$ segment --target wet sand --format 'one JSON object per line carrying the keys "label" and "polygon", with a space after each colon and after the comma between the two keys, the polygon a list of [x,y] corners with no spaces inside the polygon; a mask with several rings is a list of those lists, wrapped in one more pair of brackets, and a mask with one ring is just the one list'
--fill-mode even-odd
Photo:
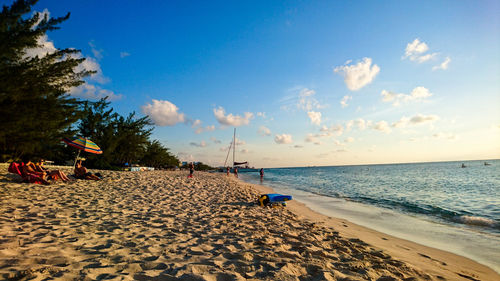
{"label": "wet sand", "polygon": [[151,171],[147,172],[122,172],[100,171],[106,178],[101,181],[78,180],[68,183],[56,182],[49,186],[20,183],[18,177],[7,173],[7,165],[0,164],[0,279],[25,280],[254,280],[499,280],[500,276],[489,268],[462,257],[393,237],[334,218],[329,218],[313,212],[299,202],[291,201],[286,208],[263,208],[254,203],[260,194],[269,191],[266,187],[247,184],[225,175],[195,172],[195,178],[187,179],[188,172]]}

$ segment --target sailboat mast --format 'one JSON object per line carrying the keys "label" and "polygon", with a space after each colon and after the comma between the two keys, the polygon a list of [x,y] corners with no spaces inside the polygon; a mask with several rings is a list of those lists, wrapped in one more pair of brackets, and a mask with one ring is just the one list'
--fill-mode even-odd
{"label": "sailboat mast", "polygon": [[235,157],[235,153],[236,147],[235,136],[236,128],[234,128],[233,141],[233,167],[234,169]]}

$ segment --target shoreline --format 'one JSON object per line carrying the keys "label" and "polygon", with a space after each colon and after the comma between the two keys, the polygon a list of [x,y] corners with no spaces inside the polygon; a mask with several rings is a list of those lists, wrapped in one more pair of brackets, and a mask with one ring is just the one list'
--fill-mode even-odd
{"label": "shoreline", "polygon": [[[325,226],[333,228],[343,236],[352,239],[360,239],[375,247],[385,251],[392,256],[424,270],[426,272],[432,272],[437,275],[445,272],[449,273],[450,278],[466,275],[471,273],[479,277],[486,274],[485,279],[477,278],[480,280],[488,280],[489,276],[491,281],[500,279],[500,274],[488,266],[466,257],[443,250],[427,246],[388,234],[363,226],[353,223],[346,219],[338,218],[326,215],[313,210],[305,204],[294,199],[294,200],[287,202],[287,208],[300,217]],[[274,189],[268,186],[246,182],[240,179],[241,182],[248,185],[262,193],[275,193]]]}
{"label": "shoreline", "polygon": [[[489,268],[455,255],[410,243],[385,235],[381,238],[380,234],[339,219],[320,217],[302,204],[292,200],[287,208],[262,208],[255,203],[260,193],[270,191],[262,186],[252,185],[222,174],[195,172],[193,179],[187,179],[188,172],[151,171],[134,172],[99,171],[106,177],[101,181],[78,180],[68,183],[56,182],[49,186],[20,183],[16,177],[7,173],[7,165],[0,164],[0,236],[0,278],[18,280],[74,279],[153,280],[345,280],[497,280],[499,276]],[[407,247],[407,254],[400,256],[390,248],[385,249],[378,239],[396,247]],[[57,167],[68,173],[68,167]]]}

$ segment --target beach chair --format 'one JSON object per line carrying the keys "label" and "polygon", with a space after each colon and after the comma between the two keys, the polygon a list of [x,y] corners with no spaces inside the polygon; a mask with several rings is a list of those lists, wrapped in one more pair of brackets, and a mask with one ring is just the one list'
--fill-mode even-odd
{"label": "beach chair", "polygon": [[15,174],[20,175],[23,180],[23,182],[30,183],[41,184],[45,184],[48,183],[39,176],[31,173],[24,173],[23,171],[23,167],[25,164],[21,162],[21,163],[12,162],[9,166],[8,169],[9,172]]}

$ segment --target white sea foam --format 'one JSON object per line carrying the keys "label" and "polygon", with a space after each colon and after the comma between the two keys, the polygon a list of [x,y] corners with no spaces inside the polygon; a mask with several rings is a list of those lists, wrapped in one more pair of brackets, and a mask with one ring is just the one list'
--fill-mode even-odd
{"label": "white sea foam", "polygon": [[491,219],[485,218],[483,217],[471,216],[464,215],[459,217],[459,221],[462,223],[471,225],[484,226],[489,227],[493,227],[498,224],[497,223],[497,222]]}

